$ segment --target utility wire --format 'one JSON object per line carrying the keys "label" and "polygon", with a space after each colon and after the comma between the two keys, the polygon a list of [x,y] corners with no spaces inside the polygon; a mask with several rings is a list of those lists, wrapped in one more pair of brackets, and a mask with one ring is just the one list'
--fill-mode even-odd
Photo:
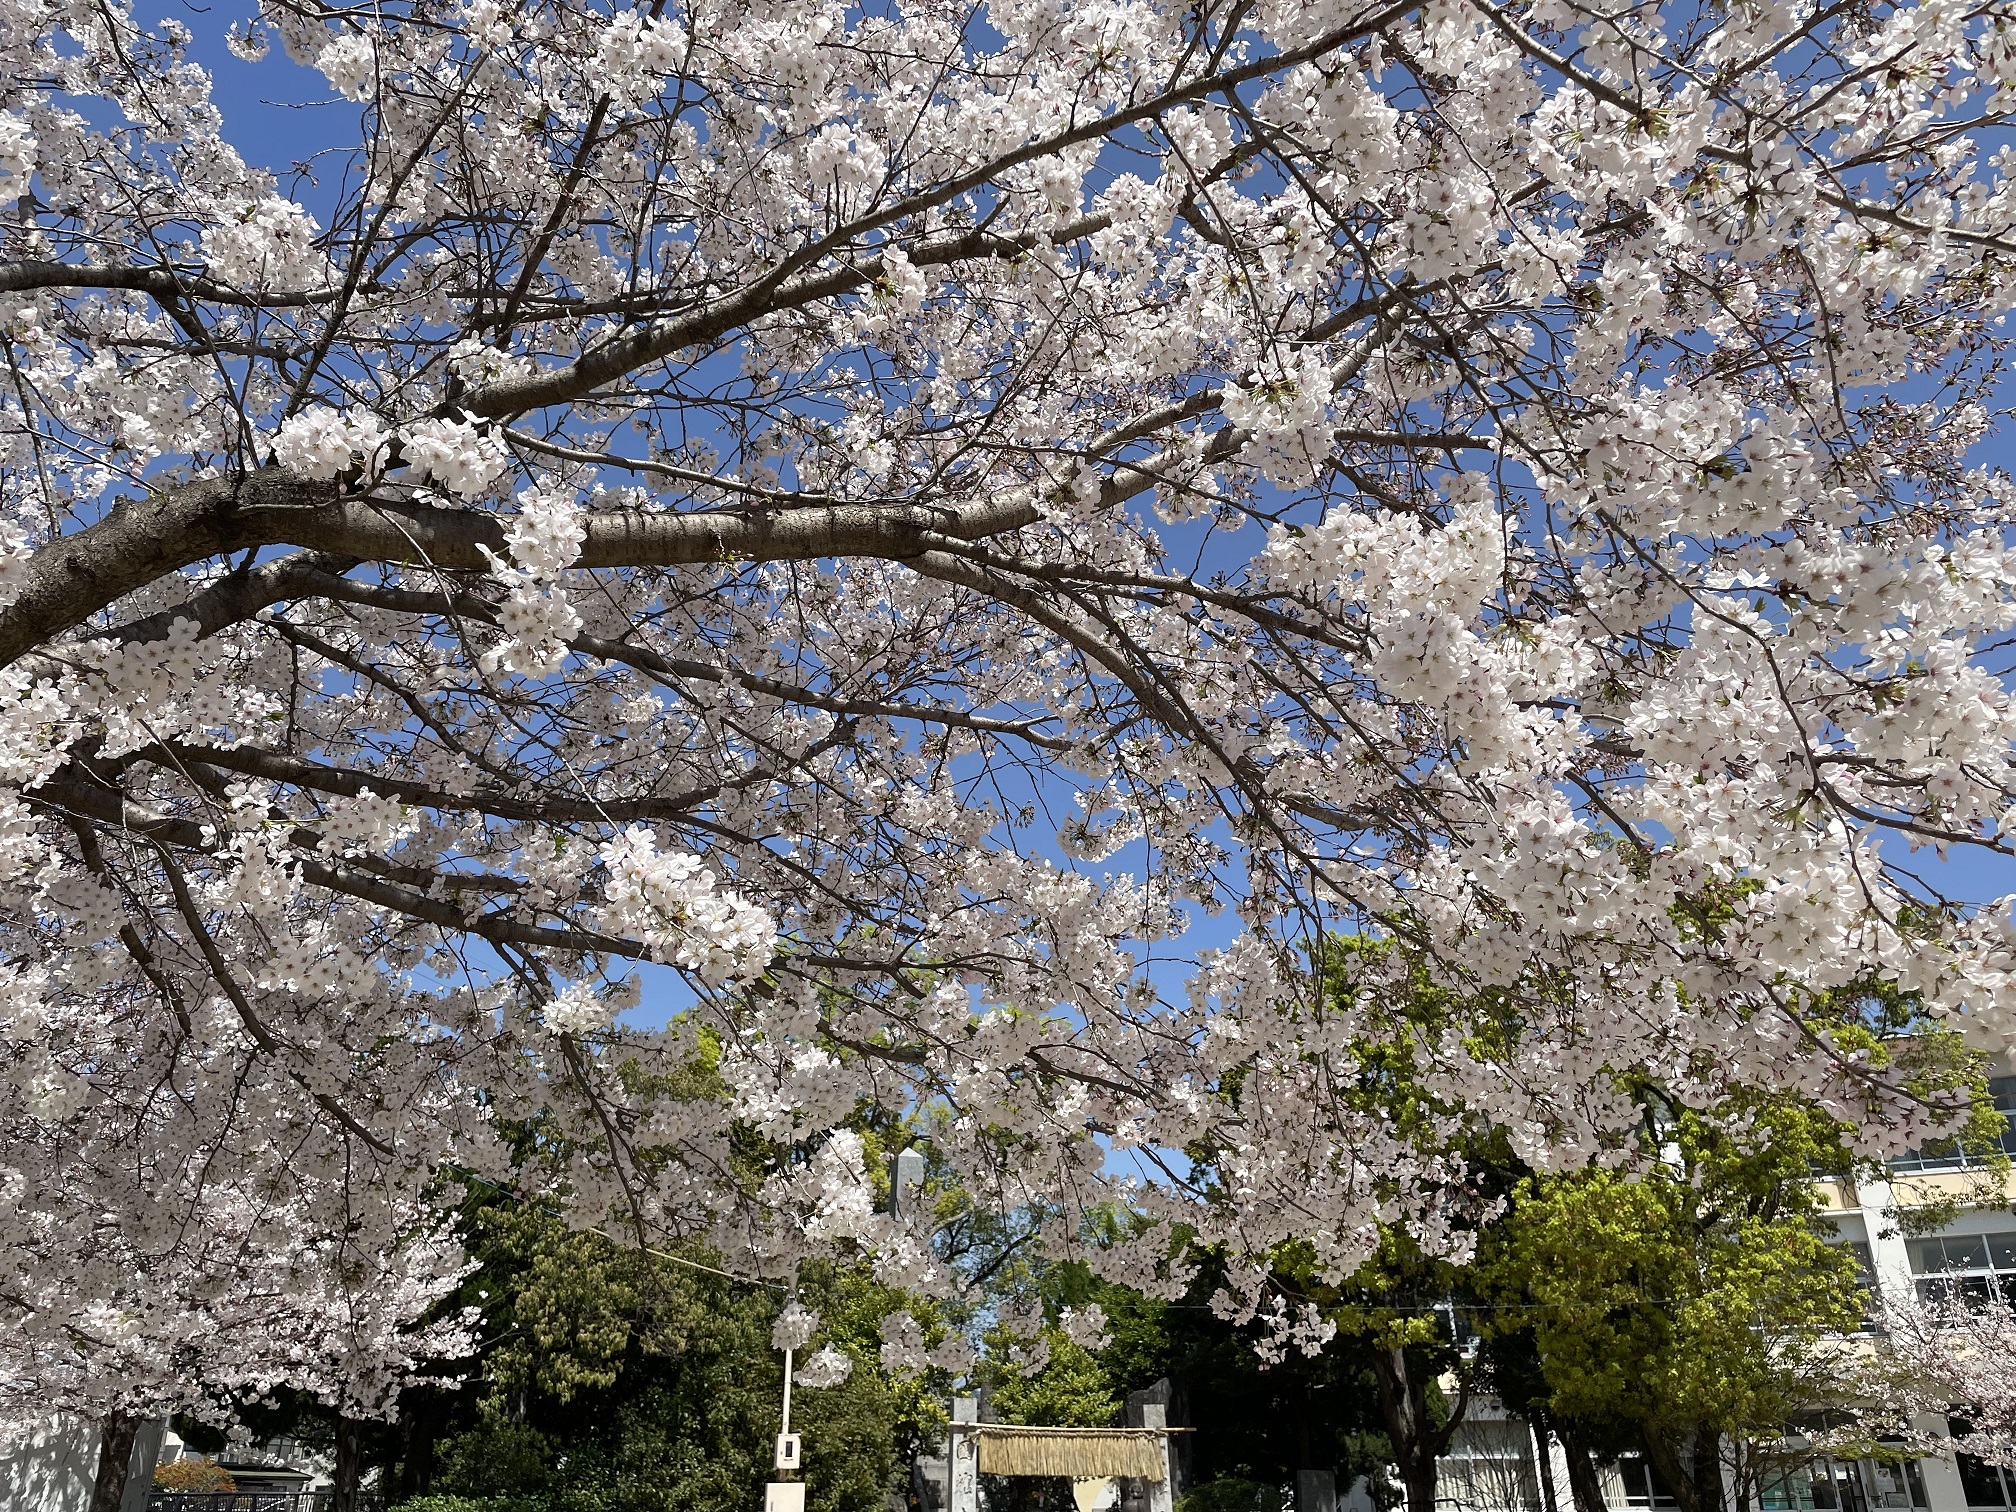
{"label": "utility wire", "polygon": [[[788,1288],[778,1283],[744,1276],[673,1253],[655,1249],[638,1241],[618,1238],[599,1227],[589,1226],[573,1230],[598,1236],[620,1249],[630,1249],[650,1257],[684,1266],[741,1284],[759,1287],[780,1295],[788,1294]],[[451,1164],[442,1167],[464,1181],[479,1185],[501,1196],[509,1198],[562,1223],[568,1223],[566,1215],[556,1209],[538,1203],[522,1192],[501,1186],[467,1169]]]}

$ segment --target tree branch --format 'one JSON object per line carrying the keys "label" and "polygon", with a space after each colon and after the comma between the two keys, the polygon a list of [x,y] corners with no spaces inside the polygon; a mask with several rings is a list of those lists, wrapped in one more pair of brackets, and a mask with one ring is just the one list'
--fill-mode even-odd
{"label": "tree branch", "polygon": [[[49,542],[34,555],[15,601],[0,607],[0,666],[11,663],[156,579],[220,554],[289,543],[340,558],[421,564],[447,570],[481,571],[509,552],[503,535],[510,516],[408,500],[342,497],[336,483],[311,480],[280,467],[171,486],[138,500],[121,500],[101,521]],[[1040,517],[1032,497],[1018,492],[980,503],[939,507],[842,505],[773,512],[664,513],[629,509],[590,514],[578,566],[590,568],[816,559],[833,555],[909,559],[931,548],[936,538],[978,539],[1032,524]]]}

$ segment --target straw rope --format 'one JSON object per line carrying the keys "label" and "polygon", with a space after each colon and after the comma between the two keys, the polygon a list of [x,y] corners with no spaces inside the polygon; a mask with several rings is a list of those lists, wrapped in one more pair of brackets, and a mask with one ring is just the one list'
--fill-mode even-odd
{"label": "straw rope", "polygon": [[1025,1476],[1098,1477],[1131,1477],[1160,1482],[1166,1477],[1165,1432],[1157,1429],[1071,1429],[988,1424],[978,1426],[979,1471],[988,1474]]}

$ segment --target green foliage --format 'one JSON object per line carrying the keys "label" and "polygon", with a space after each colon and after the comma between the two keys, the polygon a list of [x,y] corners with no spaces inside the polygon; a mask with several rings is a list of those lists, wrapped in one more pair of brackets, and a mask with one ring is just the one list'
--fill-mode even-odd
{"label": "green foliage", "polygon": [[1043,1332],[1049,1355],[1044,1369],[1032,1376],[996,1364],[994,1405],[1000,1421],[1007,1423],[1072,1427],[1102,1427],[1114,1424],[1121,1415],[1122,1396],[1113,1377],[1097,1356],[1069,1339],[1060,1328],[1051,1327]]}
{"label": "green foliage", "polygon": [[544,1434],[525,1423],[508,1421],[493,1411],[485,1414],[474,1427],[450,1440],[443,1450],[439,1481],[471,1496],[492,1496],[502,1493],[538,1491],[544,1489],[553,1452]]}
{"label": "green foliage", "polygon": [[1098,1358],[1119,1397],[1167,1377],[1187,1407],[1188,1422],[1209,1427],[1188,1440],[1192,1479],[1198,1490],[1226,1479],[1276,1487],[1292,1482],[1298,1467],[1335,1467],[1341,1487],[1367,1473],[1380,1486],[1391,1454],[1378,1417],[1376,1394],[1362,1354],[1336,1343],[1314,1358],[1293,1350],[1271,1367],[1256,1354],[1252,1332],[1219,1318],[1208,1304],[1224,1279],[1217,1255],[1195,1250],[1198,1272],[1182,1297],[1169,1302],[1093,1280],[1081,1267],[1064,1267],[1064,1294],[1074,1305],[1096,1300],[1108,1319],[1109,1342]]}
{"label": "green foliage", "polygon": [[1599,1418],[1616,1414],[1711,1425],[1724,1432],[1776,1432],[1812,1403],[1810,1375],[1786,1347],[1854,1328],[1862,1310],[1853,1257],[1799,1218],[1717,1211],[1685,1182],[1660,1176],[1634,1181],[1600,1170],[1564,1181],[1538,1183],[1510,1217],[1483,1278],[1507,1304],[1506,1322],[1531,1326],[1545,1363],[1553,1407],[1559,1413]]}
{"label": "green foliage", "polygon": [[1237,1477],[1225,1477],[1197,1487],[1176,1502],[1174,1512],[1282,1512],[1283,1501],[1280,1487]]}
{"label": "green foliage", "polygon": [[[422,1512],[741,1512],[761,1504],[783,1391],[781,1361],[769,1341],[781,1297],[566,1227],[558,1219],[521,1203],[475,1203],[466,1224],[479,1266],[465,1293],[485,1314],[481,1381],[460,1399],[432,1443],[416,1445],[400,1479],[440,1497],[472,1502]],[[876,1365],[877,1324],[902,1298],[854,1271],[828,1267],[804,1277],[803,1299],[825,1319],[818,1339],[854,1356],[857,1368],[840,1386],[796,1393],[793,1428],[804,1435],[810,1512],[865,1512],[880,1507],[894,1470],[900,1403]]]}
{"label": "green foliage", "polygon": [[1761,1484],[1785,1426],[1838,1401],[1839,1338],[1859,1324],[1865,1302],[1853,1254],[1838,1244],[1820,1208],[1812,1174],[1839,1165],[1843,1126],[1820,1110],[1781,1093],[1742,1093],[1707,1111],[1669,1107],[1647,1093],[1646,1138],[1657,1150],[1631,1173],[1600,1168],[1529,1178],[1517,1187],[1509,1212],[1486,1233],[1472,1277],[1479,1293],[1496,1307],[1488,1322],[1504,1356],[1530,1356],[1514,1392],[1586,1446],[1639,1442],[1690,1510],[1722,1505],[1721,1475],[1708,1460],[1725,1443],[1736,1456],[1739,1477]]}

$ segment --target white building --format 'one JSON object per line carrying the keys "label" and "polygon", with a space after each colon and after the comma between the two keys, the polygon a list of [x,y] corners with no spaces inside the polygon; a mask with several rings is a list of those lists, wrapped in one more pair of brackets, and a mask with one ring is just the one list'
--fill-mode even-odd
{"label": "white building", "polygon": [[[7,1512],[87,1512],[99,1462],[100,1432],[97,1424],[67,1417],[53,1416],[0,1448],[0,1508]],[[121,1512],[145,1512],[151,1473],[162,1445],[165,1423],[144,1424],[136,1435]]]}

